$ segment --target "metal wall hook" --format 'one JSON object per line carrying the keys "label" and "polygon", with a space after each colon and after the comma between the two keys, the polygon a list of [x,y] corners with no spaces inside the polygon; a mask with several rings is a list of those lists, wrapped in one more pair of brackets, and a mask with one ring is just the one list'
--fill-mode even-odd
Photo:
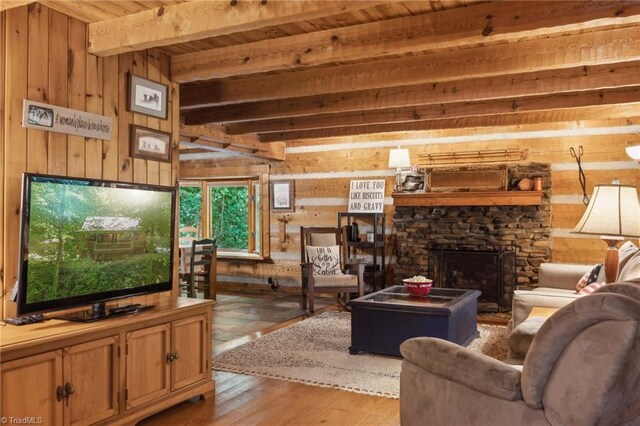
{"label": "metal wall hook", "polygon": [[579,144],[578,152],[572,147],[569,149],[571,156],[575,159],[578,166],[578,173],[579,181],[583,195],[583,204],[588,205],[590,201],[586,191],[586,178],[585,174],[583,170],[581,161],[584,151],[583,146]]}

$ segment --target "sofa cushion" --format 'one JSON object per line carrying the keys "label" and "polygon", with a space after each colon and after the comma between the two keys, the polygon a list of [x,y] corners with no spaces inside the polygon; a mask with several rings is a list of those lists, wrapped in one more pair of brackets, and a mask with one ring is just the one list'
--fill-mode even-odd
{"label": "sofa cushion", "polygon": [[[555,296],[575,298],[576,293],[575,290],[571,290],[563,289],[548,287],[539,287],[534,289],[526,293],[530,293],[534,295],[547,296],[555,297]],[[521,291],[521,294],[526,292],[525,291]]]}
{"label": "sofa cushion", "polygon": [[518,325],[510,334],[508,338],[509,357],[513,359],[524,359],[527,352],[536,334],[547,318],[543,317],[531,317]]}
{"label": "sofa cushion", "polygon": [[577,282],[585,273],[591,271],[592,265],[569,264],[555,263],[544,263],[540,265],[538,285],[541,287],[549,287],[574,291]]}
{"label": "sofa cushion", "polygon": [[617,276],[620,276],[621,271],[625,266],[628,261],[637,253],[639,249],[635,244],[630,241],[625,241],[618,249],[618,253],[619,261],[618,265]]}
{"label": "sofa cushion", "polygon": [[638,251],[625,262],[624,266],[619,273],[616,282],[640,282],[640,251]]}

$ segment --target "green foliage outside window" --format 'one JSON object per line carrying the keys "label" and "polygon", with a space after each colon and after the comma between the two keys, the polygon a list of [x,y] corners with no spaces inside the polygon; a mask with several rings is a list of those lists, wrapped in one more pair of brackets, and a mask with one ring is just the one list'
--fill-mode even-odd
{"label": "green foliage outside window", "polygon": [[217,239],[218,249],[244,250],[248,250],[248,238],[249,234],[248,217],[248,188],[245,186],[210,186],[211,225],[212,237]]}
{"label": "green foliage outside window", "polygon": [[202,189],[198,186],[181,186],[179,189],[180,200],[179,219],[179,228],[188,227],[200,227],[202,213],[201,209],[202,203]]}

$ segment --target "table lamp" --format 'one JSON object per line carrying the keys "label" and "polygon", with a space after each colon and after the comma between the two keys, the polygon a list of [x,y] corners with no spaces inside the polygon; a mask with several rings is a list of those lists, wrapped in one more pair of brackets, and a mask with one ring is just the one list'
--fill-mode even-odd
{"label": "table lamp", "polygon": [[396,149],[391,149],[389,153],[389,159],[388,168],[396,168],[396,181],[395,186],[393,190],[398,192],[402,190],[401,174],[402,168],[407,168],[411,166],[410,162],[409,153],[408,149],[402,149],[399,147]]}
{"label": "table lamp", "polygon": [[572,232],[582,234],[599,235],[608,247],[606,252],[604,265],[607,283],[614,281],[616,277],[618,264],[618,253],[616,245],[626,237],[640,237],[640,207],[636,186],[610,184],[608,185],[596,185],[586,211]]}

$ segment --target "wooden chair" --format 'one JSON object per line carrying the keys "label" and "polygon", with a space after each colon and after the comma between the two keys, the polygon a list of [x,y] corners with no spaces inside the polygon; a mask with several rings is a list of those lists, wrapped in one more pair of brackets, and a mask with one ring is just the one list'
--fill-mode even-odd
{"label": "wooden chair", "polygon": [[[349,261],[348,257],[346,227],[339,228],[325,227],[300,227],[301,243],[301,278],[302,283],[301,308],[305,310],[308,308],[310,313],[314,313],[314,297],[316,293],[337,293],[338,302],[344,306],[349,302],[351,293],[356,293],[361,297],[364,293],[364,264],[356,261]],[[313,265],[309,260],[307,246],[340,246],[340,269],[343,274],[331,275],[315,275]]]}
{"label": "wooden chair", "polygon": [[198,227],[187,226],[179,228],[179,245],[184,245],[189,244],[193,241],[198,239],[199,235],[199,231]]}
{"label": "wooden chair", "polygon": [[186,290],[187,296],[196,298],[199,290],[203,292],[205,299],[215,300],[216,290],[217,260],[217,249],[215,240],[207,239],[201,240],[192,240],[191,245],[189,268],[189,272],[181,275],[181,290]]}

